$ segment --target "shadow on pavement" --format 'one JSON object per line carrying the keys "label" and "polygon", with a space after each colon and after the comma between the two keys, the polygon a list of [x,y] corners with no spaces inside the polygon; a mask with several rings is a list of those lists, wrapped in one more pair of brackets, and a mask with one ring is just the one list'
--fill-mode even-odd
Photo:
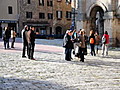
{"label": "shadow on pavement", "polygon": [[78,90],[73,87],[68,87],[61,85],[60,85],[56,82],[52,81],[54,82],[52,82],[45,80],[46,81],[40,80],[32,80],[34,79],[30,80],[25,79],[13,78],[14,77],[10,78],[0,77],[0,90],[63,90],[67,89],[68,90]]}
{"label": "shadow on pavement", "polygon": [[[82,65],[85,66],[83,65],[89,66],[98,67],[109,66],[115,68],[115,67],[119,67],[120,66],[120,62],[114,61],[116,62],[112,61],[106,61],[102,59],[106,59],[109,58],[107,59],[111,58],[112,60],[112,58],[117,59],[114,57],[108,57],[102,58],[102,56],[100,60],[95,59],[97,60],[93,59],[93,60],[86,58],[84,62],[80,62],[79,60],[75,60],[69,61],[64,60],[64,56],[63,59],[57,60],[56,60],[53,58],[52,58],[48,60],[47,60],[44,58],[45,59],[41,58],[43,59],[39,58],[38,57],[38,61],[43,61],[50,62],[63,63],[67,64],[65,63],[70,64]],[[51,55],[52,55],[52,54],[51,53]],[[61,53],[61,55],[62,55],[62,54]]]}

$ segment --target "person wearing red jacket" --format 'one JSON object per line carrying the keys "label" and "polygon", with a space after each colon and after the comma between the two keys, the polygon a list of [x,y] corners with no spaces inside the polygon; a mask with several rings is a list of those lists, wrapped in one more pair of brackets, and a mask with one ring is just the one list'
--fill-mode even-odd
{"label": "person wearing red jacket", "polygon": [[105,53],[106,57],[108,54],[108,50],[109,40],[109,36],[107,31],[106,30],[102,38],[102,53],[103,57]]}

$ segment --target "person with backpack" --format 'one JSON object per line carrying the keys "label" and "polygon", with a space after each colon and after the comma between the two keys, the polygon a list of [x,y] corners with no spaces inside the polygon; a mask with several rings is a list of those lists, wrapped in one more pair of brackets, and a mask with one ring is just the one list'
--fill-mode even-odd
{"label": "person with backpack", "polygon": [[96,56],[95,51],[94,47],[95,49],[95,40],[94,31],[92,29],[90,32],[89,41],[91,49],[91,55],[94,56],[92,55]]}
{"label": "person with backpack", "polygon": [[109,40],[109,36],[107,31],[106,30],[102,38],[102,53],[103,57],[105,52],[106,57],[108,54],[108,50]]}

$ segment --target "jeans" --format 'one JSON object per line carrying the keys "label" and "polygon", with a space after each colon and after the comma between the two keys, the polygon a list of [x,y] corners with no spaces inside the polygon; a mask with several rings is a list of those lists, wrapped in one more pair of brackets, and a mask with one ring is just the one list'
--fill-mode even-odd
{"label": "jeans", "polygon": [[108,53],[108,46],[110,45],[106,44],[103,44],[102,47],[102,54],[104,57],[104,53],[107,57]]}
{"label": "jeans", "polygon": [[27,49],[27,56],[28,54],[28,43],[27,42],[23,42],[23,51],[22,56],[25,56],[26,47]]}
{"label": "jeans", "polygon": [[33,58],[34,51],[35,43],[31,43],[33,44],[29,43],[28,46],[28,57],[29,59],[33,59],[34,57]]}
{"label": "jeans", "polygon": [[13,37],[12,40],[11,48],[14,48],[15,37]]}
{"label": "jeans", "polygon": [[5,49],[8,48],[9,48],[9,39],[5,39],[4,41],[4,45]]}
{"label": "jeans", "polygon": [[95,45],[94,44],[90,44],[91,50],[91,54],[92,56],[95,55],[93,56],[97,55],[95,53],[95,48],[94,50]]}
{"label": "jeans", "polygon": [[68,48],[65,48],[65,60],[70,61],[71,61],[71,55],[72,49]]}

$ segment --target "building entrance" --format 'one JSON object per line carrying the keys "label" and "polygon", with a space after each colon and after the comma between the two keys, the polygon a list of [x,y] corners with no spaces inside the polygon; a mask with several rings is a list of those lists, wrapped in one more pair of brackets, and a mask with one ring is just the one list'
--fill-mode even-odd
{"label": "building entrance", "polygon": [[104,13],[103,9],[99,6],[96,6],[91,10],[90,15],[90,21],[91,19],[90,23],[91,21],[90,25],[90,29],[93,29],[94,31],[98,31],[98,32],[101,37],[104,33],[104,18],[103,20]]}

